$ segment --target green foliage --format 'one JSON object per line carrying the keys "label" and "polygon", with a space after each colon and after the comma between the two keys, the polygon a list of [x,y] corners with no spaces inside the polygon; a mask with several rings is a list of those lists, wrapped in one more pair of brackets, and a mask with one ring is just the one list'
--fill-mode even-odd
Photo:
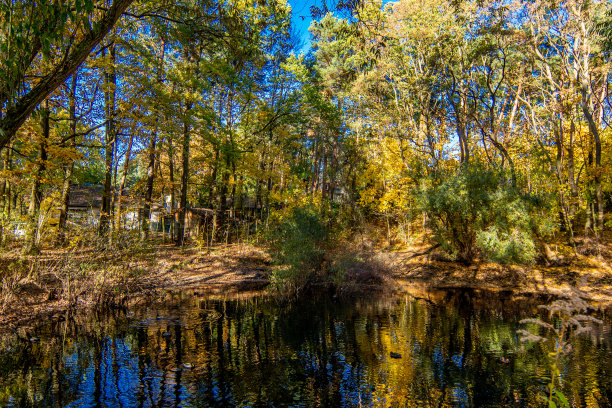
{"label": "green foliage", "polygon": [[104,164],[102,160],[95,160],[95,161],[80,163],[76,163],[74,168],[73,175],[74,179],[77,184],[92,184],[90,185],[102,184],[104,180],[105,169],[104,168]]}
{"label": "green foliage", "polygon": [[494,262],[503,263],[511,263],[524,264],[532,262],[536,255],[536,250],[535,245],[530,233],[515,227],[509,232],[499,230],[497,226],[490,226],[486,231],[478,231],[476,239],[476,246],[481,249],[486,256]]}
{"label": "green foliage", "polygon": [[612,50],[612,10],[609,10],[603,18],[599,19],[597,26],[597,30],[602,37],[601,42],[602,40],[604,50],[611,52]]}
{"label": "green foliage", "polygon": [[337,287],[345,284],[352,270],[364,263],[364,261],[361,254],[350,251],[344,251],[337,254],[333,259],[332,263],[329,268],[329,276],[332,283]]}
{"label": "green foliage", "polygon": [[452,173],[438,173],[421,192],[421,207],[430,215],[435,238],[442,247],[462,262],[471,263],[479,249],[485,258],[502,263],[531,263],[536,254],[533,231],[538,229],[529,209],[536,202],[529,199],[510,183],[504,172],[488,168],[477,164],[464,166]]}
{"label": "green foliage", "polygon": [[299,291],[306,285],[322,264],[326,244],[330,233],[319,208],[311,203],[288,208],[273,215],[267,237],[274,257],[277,263],[281,265],[274,273],[273,282],[280,291],[288,293]]}

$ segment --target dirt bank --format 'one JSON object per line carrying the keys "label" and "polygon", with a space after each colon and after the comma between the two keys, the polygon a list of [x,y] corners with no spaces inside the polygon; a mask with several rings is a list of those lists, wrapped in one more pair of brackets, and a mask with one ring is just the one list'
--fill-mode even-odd
{"label": "dirt bank", "polygon": [[529,295],[544,294],[558,296],[566,296],[570,294],[576,294],[594,304],[607,308],[612,307],[612,267],[609,259],[602,257],[575,256],[558,266],[530,265],[529,266],[503,265],[492,263],[478,263],[468,266],[440,260],[435,254],[413,255],[424,252],[423,248],[417,247],[410,250],[381,252],[378,256],[386,263],[400,289],[407,290],[416,285],[434,289],[439,289],[460,287],[509,292],[514,294]]}
{"label": "dirt bank", "polygon": [[265,252],[250,245],[232,245],[215,247],[209,250],[195,247],[178,248],[170,244],[158,244],[144,250],[134,251],[115,251],[111,254],[91,249],[68,252],[64,250],[46,250],[36,256],[23,257],[17,251],[3,254],[0,258],[2,286],[0,307],[0,330],[10,330],[21,325],[26,325],[46,317],[61,319],[65,310],[94,308],[121,307],[133,302],[135,298],[157,298],[168,292],[181,291],[197,292],[203,294],[228,294],[264,289],[268,284],[269,258]]}
{"label": "dirt bank", "polygon": [[[158,244],[139,250],[118,250],[111,254],[93,249],[74,251],[47,250],[34,257],[26,257],[8,252],[0,257],[2,285],[0,319],[0,330],[9,330],[47,318],[61,319],[66,310],[118,307],[128,307],[135,302],[145,302],[162,298],[168,293],[178,292],[227,296],[263,290],[269,285],[272,267],[269,255],[263,250],[250,245],[221,246],[208,250],[195,247],[179,248],[170,244]],[[344,257],[358,258],[359,262],[349,262],[342,282],[333,282],[338,291],[351,296],[361,296],[372,293],[382,286],[389,292],[421,293],[448,288],[468,288],[497,291],[516,296],[543,295],[562,296],[575,293],[604,308],[612,308],[612,269],[607,259],[580,257],[563,266],[517,266],[480,263],[469,266],[438,260],[431,253],[420,255],[427,248],[416,246],[407,250],[391,251],[369,249],[367,255],[344,251]]]}

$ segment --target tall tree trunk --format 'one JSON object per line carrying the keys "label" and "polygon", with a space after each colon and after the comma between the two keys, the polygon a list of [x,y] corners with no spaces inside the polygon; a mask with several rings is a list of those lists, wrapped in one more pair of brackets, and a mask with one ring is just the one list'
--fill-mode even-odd
{"label": "tall tree trunk", "polygon": [[49,113],[48,100],[45,100],[41,112],[41,123],[42,133],[39,148],[37,170],[32,182],[25,242],[23,249],[23,253],[39,253],[39,226],[40,210],[43,196],[41,186],[41,181],[46,170],[47,152],[47,143],[49,136]]}
{"label": "tall tree trunk", "polygon": [[155,166],[157,135],[157,127],[152,134],[149,147],[148,154],[147,179],[146,183],[145,196],[141,220],[142,221],[141,236],[142,239],[148,239],[149,235],[149,225],[151,214],[152,197],[153,191],[155,171]]}
{"label": "tall tree trunk", "polygon": [[226,243],[229,237],[228,210],[228,205],[227,201],[228,197],[230,175],[233,158],[234,143],[232,135],[233,129],[233,114],[234,95],[233,91],[228,91],[225,108],[227,117],[226,121],[227,125],[228,136],[225,141],[226,146],[225,151],[225,164],[222,179],[222,184],[220,208],[220,219],[219,226],[220,238],[223,239],[223,234],[225,234]]}
{"label": "tall tree trunk", "polygon": [[456,129],[459,141],[460,149],[460,163],[465,163],[469,162],[469,146],[467,140],[466,128],[463,123],[458,121],[456,124]]}
{"label": "tall tree trunk", "polygon": [[231,221],[232,225],[234,225],[236,218],[237,201],[236,196],[236,191],[238,183],[238,178],[236,172],[236,164],[235,160],[232,160],[231,167],[232,182],[231,200],[232,204],[231,211]]}
{"label": "tall tree trunk", "polygon": [[4,244],[6,237],[6,227],[8,224],[10,218],[11,200],[11,186],[8,175],[7,175],[11,167],[12,161],[12,146],[10,145],[4,151],[3,170],[6,175],[0,186],[0,198],[1,202],[0,209],[1,222],[2,222],[0,234],[0,245]]}
{"label": "tall tree trunk", "polygon": [[263,216],[263,206],[264,208],[263,199],[263,179],[266,169],[266,147],[265,145],[263,150],[262,148],[261,154],[259,160],[259,164],[260,176],[258,176],[256,183],[256,192],[255,214],[259,210],[259,217],[262,218]]}
{"label": "tall tree trunk", "polygon": [[130,162],[133,143],[134,136],[134,132],[131,132],[129,139],[125,157],[123,165],[123,170],[117,195],[117,202],[115,215],[116,217],[115,223],[116,227],[116,231],[121,231],[121,220],[122,214],[123,196],[125,189],[126,180]]}
{"label": "tall tree trunk", "polygon": [[591,142],[588,142],[588,152],[587,159],[585,165],[587,179],[586,206],[586,216],[584,230],[585,236],[592,232],[594,227],[592,221],[592,202],[593,204],[592,195],[592,186],[593,182],[591,179],[590,172],[592,171],[593,159],[593,147]]}
{"label": "tall tree trunk", "polygon": [[[587,8],[571,3],[568,9],[572,14],[570,18],[574,19],[580,29],[580,35],[577,35],[575,41],[579,43],[578,53],[574,55],[573,64],[574,79],[580,86],[581,99],[580,103],[583,114],[586,120],[595,146],[595,166],[592,170],[596,206],[593,210],[594,222],[593,226],[597,234],[604,229],[604,202],[602,190],[602,167],[601,163],[602,147],[599,128],[603,119],[604,109],[603,102],[609,89],[607,83],[602,83],[596,78],[600,75],[594,74],[598,71],[598,66],[592,66],[594,51],[592,47],[595,43],[591,32],[594,27],[591,16],[584,13]],[[600,86],[601,92],[600,97],[595,96],[597,89],[592,86]],[[606,74],[602,77],[607,79]]]}
{"label": "tall tree trunk", "polygon": [[[145,197],[143,209],[141,236],[142,239],[148,239],[149,235],[149,228],[151,216],[151,211],[153,190],[155,174],[156,154],[156,148],[159,119],[159,115],[156,111],[155,126],[153,133],[152,131],[148,154],[147,179],[146,184]],[[165,40],[162,39],[162,44],[161,53],[159,61],[159,65],[156,76],[158,84],[162,83],[165,54]]]}
{"label": "tall tree trunk", "polygon": [[582,107],[583,113],[587,121],[595,146],[595,167],[593,171],[594,175],[593,179],[595,191],[595,196],[597,207],[597,225],[593,225],[600,230],[603,230],[604,226],[604,202],[601,183],[601,175],[602,171],[601,160],[602,148],[600,135],[597,124],[595,122],[590,107],[590,97],[587,92],[588,83],[583,83],[582,90]]}
{"label": "tall tree trunk", "polygon": [[[467,106],[463,84],[454,81],[451,90],[450,101],[455,117],[455,125],[460,147],[460,163],[468,163],[470,155],[467,130],[466,126]],[[458,98],[458,101],[455,100],[455,94]]]}
{"label": "tall tree trunk", "polygon": [[211,178],[209,184],[209,196],[207,202],[207,207],[212,208],[215,206],[214,203],[217,184],[217,175],[219,156],[219,150],[218,146],[214,143],[214,157],[213,166],[211,172]]}
{"label": "tall tree trunk", "polygon": [[578,200],[578,193],[577,182],[575,176],[574,146],[575,130],[575,124],[572,118],[570,125],[569,136],[569,140],[567,146],[567,158],[566,165],[568,173],[568,180],[570,188],[571,199],[569,205],[569,217],[572,223],[576,212],[576,208]]}
{"label": "tall tree trunk", "polygon": [[555,143],[556,148],[555,169],[559,188],[558,189],[559,220],[560,224],[560,231],[567,231],[570,227],[568,214],[566,210],[567,206],[567,201],[564,190],[565,186],[565,178],[563,170],[564,168],[564,137],[563,118],[561,115],[558,120],[552,121],[554,131]]}
{"label": "tall tree trunk", "polygon": [[323,152],[323,159],[322,180],[322,197],[325,198],[327,197],[328,188],[327,181],[327,177],[328,169],[327,171],[328,163],[328,145],[327,140],[324,141]]}
{"label": "tall tree trunk", "polygon": [[[0,208],[3,212],[5,206],[6,196],[5,198],[8,182],[8,178],[5,177],[0,184]],[[6,173],[8,166],[8,159],[10,155],[10,149],[5,149],[1,152],[3,157],[3,172]]]}
{"label": "tall tree trunk", "polygon": [[175,204],[176,200],[175,193],[174,167],[174,151],[173,142],[171,137],[169,137],[168,142],[169,166],[170,197],[170,213],[172,217],[171,228],[171,236],[174,241],[176,232],[175,223],[176,219],[175,212],[176,208]]}
{"label": "tall tree trunk", "polygon": [[192,105],[189,101],[185,107],[183,129],[182,163],[181,186],[181,193],[179,211],[179,220],[177,242],[178,245],[183,245],[184,241],[186,215],[187,199],[189,175],[189,162],[190,128],[190,120],[189,115]]}
{"label": "tall tree trunk", "polygon": [[117,196],[117,188],[118,166],[118,151],[119,139],[115,131],[115,136],[113,142],[113,166],[112,179],[111,194],[110,215],[109,224],[112,232],[114,231],[116,226],[115,223],[115,215]]}
{"label": "tall tree trunk", "polygon": [[223,238],[222,234],[226,231],[227,223],[227,199],[228,189],[230,174],[230,152],[225,152],[225,168],[223,169],[221,190],[220,191],[220,200],[219,213],[218,230],[219,239],[222,240]]}
{"label": "tall tree trunk", "polygon": [[116,136],[114,119],[115,111],[115,89],[116,83],[115,66],[115,44],[113,39],[109,47],[109,59],[106,63],[106,67],[104,76],[105,80],[105,118],[106,122],[105,131],[105,177],[101,208],[100,212],[99,231],[101,235],[106,235],[109,228],[111,205],[113,162],[113,152]]}
{"label": "tall tree trunk", "polygon": [[[331,166],[330,184],[329,197],[330,201],[334,201],[334,195],[336,187],[337,179],[338,174],[339,170],[338,156],[339,152],[339,142],[340,136],[338,132],[334,132],[334,137],[332,149]],[[338,104],[340,109],[340,102],[339,104]]]}
{"label": "tall tree trunk", "polygon": [[319,163],[320,159],[319,150],[319,146],[320,144],[316,138],[313,142],[314,155],[312,176],[310,194],[312,196],[314,195],[317,189],[319,176]]}
{"label": "tall tree trunk", "polygon": [[[60,210],[56,240],[56,245],[59,246],[64,244],[66,239],[66,232],[67,216],[69,204],[70,185],[74,166],[74,159],[70,159],[63,164],[63,173],[64,171],[62,190],[60,202]],[[69,96],[70,139],[70,144],[75,149],[76,139],[76,128],[77,124],[76,111],[76,98],[77,74],[75,73],[72,78]]]}

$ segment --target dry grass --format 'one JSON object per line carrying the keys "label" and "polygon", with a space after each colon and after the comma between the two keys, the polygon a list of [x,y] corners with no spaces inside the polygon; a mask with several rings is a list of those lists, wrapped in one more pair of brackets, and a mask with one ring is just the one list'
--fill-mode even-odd
{"label": "dry grass", "polygon": [[218,246],[206,251],[196,247],[179,247],[159,242],[141,243],[137,237],[132,237],[130,246],[121,244],[103,245],[98,242],[85,241],[66,249],[43,249],[39,255],[24,256],[16,249],[3,252],[0,256],[1,275],[0,302],[0,326],[9,329],[45,315],[54,315],[70,309],[116,307],[125,305],[136,296],[155,296],[161,291],[193,290],[204,287],[227,291],[229,287],[249,289],[264,287],[268,283],[267,272],[268,257],[264,252],[247,245]]}
{"label": "dry grass", "polygon": [[[272,268],[270,258],[265,251],[250,245],[239,244],[202,249],[194,246],[179,248],[172,244],[153,242],[141,243],[137,237],[125,235],[112,244],[102,243],[91,237],[83,237],[66,249],[44,249],[39,255],[23,256],[16,247],[3,252],[0,256],[0,328],[10,330],[24,323],[45,316],[58,315],[67,310],[125,306],[141,299],[160,299],[167,293],[182,292],[223,295],[261,290],[269,284]],[[562,296],[572,292],[606,307],[612,305],[612,271],[610,259],[612,240],[610,234],[599,243],[598,255],[583,255],[560,243],[552,243],[550,248],[569,262],[561,266],[533,265],[529,266],[503,265],[479,262],[468,267],[449,261],[439,252],[427,251],[430,247],[423,238],[411,240],[413,245],[400,249],[381,246],[380,241],[368,239],[369,234],[363,234],[338,246],[327,254],[315,286],[332,288],[339,296],[357,296],[388,293],[396,290],[409,291],[416,289],[473,288],[508,292],[516,295],[539,294]],[[577,248],[585,248],[594,243],[578,241]]]}
{"label": "dry grass", "polygon": [[358,296],[366,294],[370,295],[374,293],[382,294],[394,291],[397,286],[392,276],[391,265],[386,258],[383,253],[374,250],[375,245],[368,240],[357,237],[353,241],[345,242],[327,254],[322,273],[327,275],[325,280],[330,281],[337,294],[343,296]]}

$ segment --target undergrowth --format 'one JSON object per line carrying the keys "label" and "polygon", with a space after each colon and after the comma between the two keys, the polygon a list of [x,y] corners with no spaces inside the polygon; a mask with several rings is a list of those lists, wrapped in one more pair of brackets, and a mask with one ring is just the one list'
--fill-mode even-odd
{"label": "undergrowth", "polygon": [[[271,285],[274,291],[282,297],[289,298],[295,297],[312,288],[327,288],[339,294],[355,294],[367,287],[371,291],[372,287],[383,288],[389,279],[386,265],[376,257],[374,253],[351,241],[351,237],[339,232],[348,230],[342,224],[346,217],[333,208],[314,202],[295,205],[274,213],[266,237],[271,253],[276,265],[271,276]],[[354,236],[354,241],[358,241],[358,237]]]}
{"label": "undergrowth", "polygon": [[5,272],[1,275],[0,298],[0,312],[4,313],[15,305],[34,305],[46,300],[63,300],[69,305],[74,305],[78,302],[91,303],[107,302],[112,297],[127,291],[129,282],[144,276],[143,270],[131,264],[130,259],[145,259],[153,255],[155,248],[148,242],[139,240],[137,232],[129,231],[115,232],[112,238],[99,236],[96,230],[92,228],[72,237],[64,249],[35,255],[25,256],[18,249],[4,253],[0,261]]}

